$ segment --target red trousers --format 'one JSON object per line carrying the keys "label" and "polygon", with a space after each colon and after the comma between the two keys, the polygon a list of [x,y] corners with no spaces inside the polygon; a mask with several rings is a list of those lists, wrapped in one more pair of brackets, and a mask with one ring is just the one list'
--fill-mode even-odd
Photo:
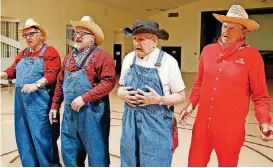
{"label": "red trousers", "polygon": [[218,160],[218,166],[221,167],[236,167],[238,164],[240,150],[243,144],[242,142],[233,143],[229,143],[221,142],[221,139],[218,138],[214,139],[209,134],[206,136],[201,138],[195,137],[192,138],[192,142],[190,148],[189,156],[188,161],[188,166],[191,167],[203,167],[207,166],[208,163],[213,149],[215,150]]}

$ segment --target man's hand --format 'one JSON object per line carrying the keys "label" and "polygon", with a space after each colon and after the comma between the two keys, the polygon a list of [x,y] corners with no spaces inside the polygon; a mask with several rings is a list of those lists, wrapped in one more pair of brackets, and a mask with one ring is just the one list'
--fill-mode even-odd
{"label": "man's hand", "polygon": [[83,97],[79,96],[73,100],[71,104],[72,109],[75,111],[79,112],[81,107],[82,107],[86,104],[85,103],[82,98]]}
{"label": "man's hand", "polygon": [[186,119],[190,116],[194,109],[193,110],[193,106],[190,102],[189,105],[185,108],[183,109],[179,118],[180,119],[180,123],[184,126],[186,125]]}
{"label": "man's hand", "polygon": [[58,122],[57,115],[57,110],[55,110],[51,109],[49,113],[49,119],[51,124],[56,123]]}
{"label": "man's hand", "polygon": [[137,89],[137,91],[141,94],[136,94],[137,99],[138,97],[137,103],[138,101],[139,106],[145,106],[153,104],[159,104],[161,97],[154,89],[147,85],[145,87],[151,92],[145,92],[140,89]]}
{"label": "man's hand", "polygon": [[261,136],[262,140],[268,142],[266,141],[270,141],[273,140],[273,126],[267,123],[263,123],[261,126]]}
{"label": "man's hand", "polygon": [[132,87],[130,86],[125,87],[121,86],[118,91],[118,96],[123,100],[129,105],[133,107],[138,104],[137,99],[138,98],[134,95],[136,94],[139,92],[137,91],[131,91],[132,89]]}
{"label": "man's hand", "polygon": [[21,90],[21,92],[30,93],[35,91],[38,90],[38,89],[35,83],[31,84],[25,84]]}
{"label": "man's hand", "polygon": [[7,79],[8,76],[6,72],[1,72],[1,79]]}

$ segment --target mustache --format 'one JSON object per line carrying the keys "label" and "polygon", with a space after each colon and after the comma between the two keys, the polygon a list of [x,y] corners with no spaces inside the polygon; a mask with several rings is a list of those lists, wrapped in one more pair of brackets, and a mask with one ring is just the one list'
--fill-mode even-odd
{"label": "mustache", "polygon": [[136,47],[135,50],[142,51],[143,51],[142,48]]}
{"label": "mustache", "polygon": [[76,39],[75,42],[78,43],[82,42],[82,40]]}

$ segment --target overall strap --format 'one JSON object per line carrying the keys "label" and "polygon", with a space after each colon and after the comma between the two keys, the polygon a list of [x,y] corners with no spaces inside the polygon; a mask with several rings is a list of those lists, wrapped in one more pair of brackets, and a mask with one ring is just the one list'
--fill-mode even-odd
{"label": "overall strap", "polygon": [[71,55],[68,59],[66,63],[66,69],[67,69],[69,65],[73,55],[72,53]]}
{"label": "overall strap", "polygon": [[135,53],[132,64],[130,65],[133,66],[135,64],[136,60],[136,53]]}
{"label": "overall strap", "polygon": [[48,46],[49,45],[44,45],[44,46],[41,51],[39,55],[39,57],[42,57]]}
{"label": "overall strap", "polygon": [[31,48],[26,48],[23,54],[23,57],[26,57],[30,49]]}
{"label": "overall strap", "polygon": [[[158,69],[161,65],[161,61],[165,52],[161,50],[160,51],[157,61],[155,65],[156,69],[158,70]],[[161,79],[160,81],[160,84],[162,91],[164,97],[163,85],[161,81]],[[170,110],[173,112],[174,112],[174,106],[170,106],[169,109]],[[160,79],[159,75],[158,71],[157,70],[157,74],[159,78]]]}
{"label": "overall strap", "polygon": [[161,50],[160,51],[160,52],[157,60],[155,64],[156,69],[158,69],[161,65],[161,61],[165,52]]}
{"label": "overall strap", "polygon": [[94,54],[100,50],[99,48],[95,48],[91,53],[87,59],[84,65],[84,67],[87,67],[90,61]]}

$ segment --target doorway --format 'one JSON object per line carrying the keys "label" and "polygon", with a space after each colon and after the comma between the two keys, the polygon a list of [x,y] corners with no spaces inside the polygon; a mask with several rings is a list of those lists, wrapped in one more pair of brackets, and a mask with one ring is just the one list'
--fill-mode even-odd
{"label": "doorway", "polygon": [[161,49],[162,50],[174,57],[177,61],[180,69],[181,71],[181,47],[171,46],[162,46]]}
{"label": "doorway", "polygon": [[122,55],[122,45],[120,44],[114,44],[114,55],[113,53],[115,62],[116,65],[115,68],[117,74],[120,74],[121,70],[121,66],[122,58],[121,59]]}

